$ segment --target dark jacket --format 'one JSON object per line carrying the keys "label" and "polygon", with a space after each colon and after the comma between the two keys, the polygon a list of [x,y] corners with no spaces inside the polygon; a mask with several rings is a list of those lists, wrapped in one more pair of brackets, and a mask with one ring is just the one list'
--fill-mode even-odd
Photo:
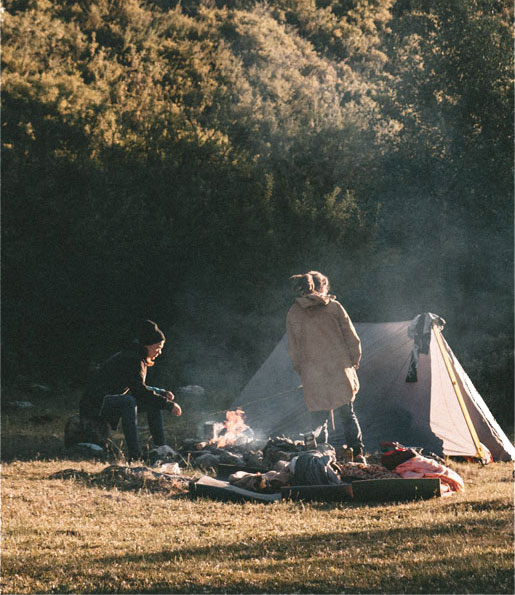
{"label": "dark jacket", "polygon": [[91,378],[80,401],[79,409],[81,418],[90,418],[99,416],[104,396],[110,394],[125,394],[130,393],[136,400],[138,407],[144,408],[148,405],[158,403],[163,406],[167,401],[160,389],[149,387],[145,383],[147,371],[146,351],[135,341],[127,348],[115,354],[100,365]]}

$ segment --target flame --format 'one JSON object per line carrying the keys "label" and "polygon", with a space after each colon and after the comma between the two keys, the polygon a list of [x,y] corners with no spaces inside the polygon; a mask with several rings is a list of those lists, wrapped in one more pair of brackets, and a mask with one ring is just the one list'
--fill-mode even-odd
{"label": "flame", "polygon": [[224,423],[225,432],[220,436],[212,440],[211,443],[215,443],[217,447],[223,448],[228,445],[234,444],[241,436],[241,434],[250,428],[244,423],[244,411],[239,407],[235,410],[230,410],[226,411],[226,419]]}

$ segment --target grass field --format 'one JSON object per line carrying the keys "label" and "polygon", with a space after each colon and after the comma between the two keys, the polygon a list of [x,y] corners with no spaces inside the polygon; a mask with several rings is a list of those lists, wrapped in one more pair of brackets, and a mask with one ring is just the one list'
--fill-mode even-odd
{"label": "grass field", "polygon": [[[477,464],[449,463],[465,478],[466,492],[451,497],[415,502],[380,505],[277,502],[273,504],[240,504],[190,498],[183,484],[162,486],[150,481],[136,485],[116,480],[98,480],[107,463],[67,458],[62,447],[62,428],[66,417],[74,408],[74,398],[51,400],[39,395],[32,410],[6,411],[2,416],[2,593],[484,593],[513,593],[513,465],[497,463],[482,468]],[[174,429],[186,432],[186,425]]]}

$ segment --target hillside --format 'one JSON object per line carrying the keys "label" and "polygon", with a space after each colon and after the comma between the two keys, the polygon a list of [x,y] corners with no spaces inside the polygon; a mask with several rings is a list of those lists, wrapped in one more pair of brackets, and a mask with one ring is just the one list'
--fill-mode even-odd
{"label": "hillside", "polygon": [[500,423],[512,427],[513,371],[513,126],[512,6],[503,0],[356,0],[198,1],[84,0],[80,1],[6,0],[3,18],[2,169],[3,227],[3,371],[5,384],[25,375],[36,381],[83,383],[90,364],[110,354],[131,333],[130,325],[139,316],[157,319],[169,338],[162,376],[174,385],[189,382],[236,391],[265,357],[284,331],[284,318],[291,299],[288,276],[313,268],[325,271],[353,319],[363,321],[408,319],[423,311],[437,312],[447,320],[449,341]]}

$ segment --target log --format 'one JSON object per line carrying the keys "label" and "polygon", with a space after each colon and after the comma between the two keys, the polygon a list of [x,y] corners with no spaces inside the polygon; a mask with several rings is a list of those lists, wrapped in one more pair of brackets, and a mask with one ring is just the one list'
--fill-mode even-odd
{"label": "log", "polygon": [[421,499],[426,499],[441,496],[441,487],[440,480],[436,478],[416,478],[412,479],[396,478],[394,479],[381,479],[357,480],[352,482],[353,499],[359,501],[403,501]]}
{"label": "log", "polygon": [[352,499],[352,488],[351,484],[343,484],[341,485],[290,486],[281,488],[281,495],[283,499],[297,500],[320,501],[347,501]]}

